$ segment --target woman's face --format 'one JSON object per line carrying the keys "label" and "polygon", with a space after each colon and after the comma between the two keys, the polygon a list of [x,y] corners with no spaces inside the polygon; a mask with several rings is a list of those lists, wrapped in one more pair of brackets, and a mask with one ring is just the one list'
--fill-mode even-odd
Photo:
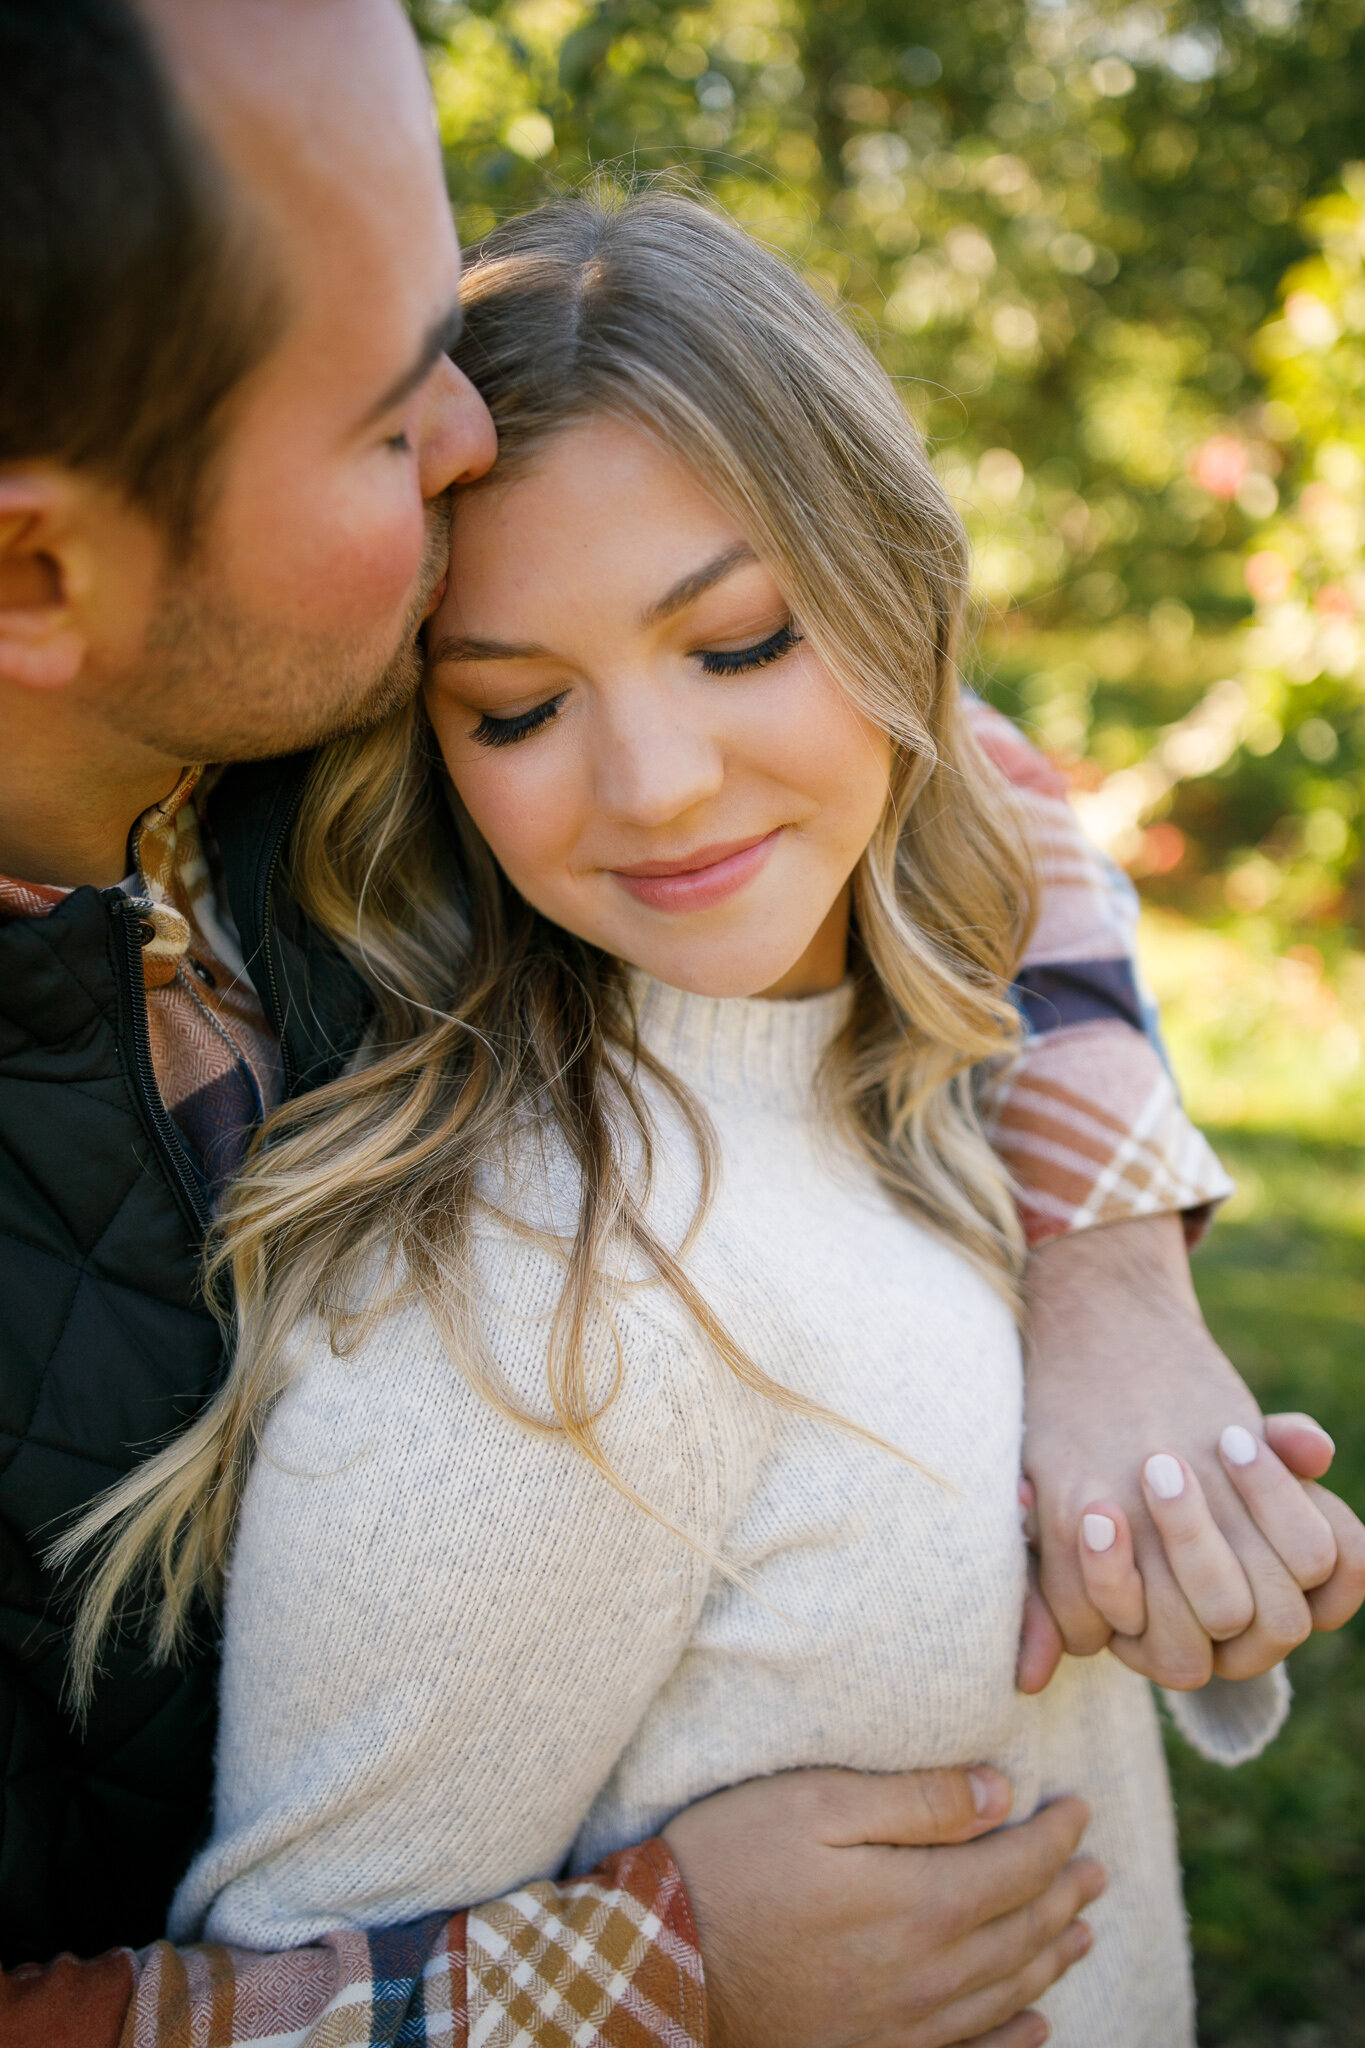
{"label": "woman's face", "polygon": [[799,995],[835,985],[844,973],[850,876],[885,807],[891,758],[888,736],[851,704],[801,635],[778,583],[690,473],[635,429],[603,418],[562,432],[514,479],[456,500],[449,589],[429,628],[428,708],[450,774],[470,817],[516,890],[546,918],[675,987],[712,995]]}

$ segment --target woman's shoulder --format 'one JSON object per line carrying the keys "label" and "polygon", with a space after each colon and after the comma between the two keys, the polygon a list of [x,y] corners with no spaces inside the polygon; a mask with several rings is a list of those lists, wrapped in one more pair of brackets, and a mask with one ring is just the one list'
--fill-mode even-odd
{"label": "woman's shoulder", "polygon": [[[358,1324],[338,1339],[320,1318],[299,1326],[290,1345],[289,1380],[263,1431],[261,1455],[277,1476],[347,1476],[349,1485],[388,1485],[389,1477],[492,1459],[502,1465],[542,1462],[547,1441],[566,1450],[551,1389],[551,1363],[567,1275],[566,1248],[517,1219],[489,1209],[479,1218],[464,1283],[471,1306],[459,1314],[455,1287],[444,1307],[423,1297],[405,1277],[386,1303],[370,1304]],[[604,1278],[583,1322],[585,1386],[590,1406],[600,1412],[599,1439],[610,1462],[626,1477],[647,1480],[661,1462],[712,1471],[725,1497],[761,1450],[769,1404],[755,1401],[714,1355],[697,1325],[668,1289],[623,1272]]]}

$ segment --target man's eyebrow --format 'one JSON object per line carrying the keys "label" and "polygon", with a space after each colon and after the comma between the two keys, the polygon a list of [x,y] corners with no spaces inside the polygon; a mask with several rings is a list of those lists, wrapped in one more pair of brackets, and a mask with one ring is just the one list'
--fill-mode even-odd
{"label": "man's eyebrow", "polygon": [[640,624],[647,626],[659,623],[688,606],[739,567],[758,560],[748,542],[741,541],[734,544],[707,564],[683,577],[643,613]]}
{"label": "man's eyebrow", "polygon": [[362,425],[367,426],[393,411],[421,385],[441,356],[450,354],[458,341],[463,325],[462,307],[458,300],[433,321],[413,362],[369,410]]}
{"label": "man's eyebrow", "polygon": [[428,654],[428,661],[433,666],[442,662],[493,660],[536,659],[546,657],[550,651],[536,644],[505,643],[500,641],[447,635],[434,643]]}

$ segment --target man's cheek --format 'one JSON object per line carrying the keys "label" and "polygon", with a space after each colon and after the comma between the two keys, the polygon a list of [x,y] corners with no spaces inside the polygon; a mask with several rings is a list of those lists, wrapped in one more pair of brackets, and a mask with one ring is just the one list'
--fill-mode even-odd
{"label": "man's cheek", "polygon": [[361,515],[338,523],[327,536],[327,545],[320,553],[315,580],[318,598],[337,625],[350,624],[356,632],[405,616],[419,580],[426,552],[426,525],[420,498],[413,505],[396,507],[382,518],[362,509]]}
{"label": "man's cheek", "polygon": [[359,636],[390,631],[407,614],[424,559],[426,531],[422,502],[414,493],[410,502],[377,492],[367,503],[362,493],[338,493],[299,509],[294,523],[277,517],[259,529],[248,543],[247,578],[263,596],[313,630]]}

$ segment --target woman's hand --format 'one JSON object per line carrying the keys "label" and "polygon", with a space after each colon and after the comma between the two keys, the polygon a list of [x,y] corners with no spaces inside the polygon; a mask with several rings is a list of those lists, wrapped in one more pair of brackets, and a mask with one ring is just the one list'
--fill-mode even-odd
{"label": "woman's hand", "polygon": [[1331,1463],[1331,1440],[1306,1416],[1261,1417],[1253,1397],[1206,1329],[1190,1283],[1180,1220],[1170,1215],[1088,1231],[1044,1246],[1032,1261],[1025,1468],[1037,1497],[1034,1521],[1045,1613],[1030,1604],[1019,1679],[1028,1692],[1042,1689],[1060,1653],[1089,1654],[1107,1644],[1128,1664],[1167,1687],[1193,1690],[1214,1675],[1243,1679],[1269,1669],[1312,1630],[1339,1628],[1365,1600],[1365,1529],[1344,1502],[1314,1483]]}
{"label": "woman's hand", "polygon": [[701,1938],[711,2048],[943,2048],[972,2041],[980,2048],[1038,2048],[1049,2032],[1030,2004],[1090,1949],[1090,1931],[1077,1916],[1105,1887],[1100,1865],[1075,1853],[1090,1816],[1079,1799],[1060,1799],[1017,1827],[1001,1828],[1010,1806],[1010,1790],[998,1773],[986,1769],[863,1775],[837,1769],[785,1773],[719,1793],[678,1814],[663,1835],[681,1870]]}

